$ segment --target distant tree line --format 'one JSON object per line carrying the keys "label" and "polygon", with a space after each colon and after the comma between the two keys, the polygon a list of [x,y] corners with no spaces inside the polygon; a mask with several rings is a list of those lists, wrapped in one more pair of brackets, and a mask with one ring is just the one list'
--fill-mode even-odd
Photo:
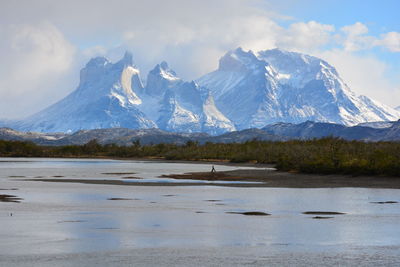
{"label": "distant tree line", "polygon": [[247,162],[275,164],[278,170],[308,173],[366,175],[379,175],[400,176],[400,143],[394,142],[377,142],[347,141],[336,138],[325,138],[305,141],[298,140],[294,141],[274,142],[252,140],[244,143],[232,143],[228,144],[218,143],[210,143],[200,144],[194,141],[188,141],[185,145],[167,144],[141,145],[139,141],[135,141],[129,146],[121,146],[114,144],[101,145],[95,139],[83,145],[49,146],[40,146],[30,142],[10,141],[0,141],[0,157],[102,157],[125,158],[160,158],[168,160],[224,160],[232,162]]}

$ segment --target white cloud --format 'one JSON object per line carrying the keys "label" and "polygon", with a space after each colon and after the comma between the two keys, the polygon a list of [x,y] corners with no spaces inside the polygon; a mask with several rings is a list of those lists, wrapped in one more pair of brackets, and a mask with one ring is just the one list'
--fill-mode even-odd
{"label": "white cloud", "polygon": [[331,33],[335,31],[335,27],[332,25],[321,24],[314,21],[306,22],[300,22],[291,24],[288,29],[282,32],[278,38],[277,43],[279,47],[288,48],[293,50],[308,51],[312,51],[330,42],[332,37]]}
{"label": "white cloud", "polygon": [[0,48],[3,64],[0,65],[0,100],[1,112],[0,117],[15,115],[28,115],[40,103],[50,104],[48,100],[52,100],[60,94],[57,88],[50,88],[51,85],[55,85],[57,80],[64,76],[73,64],[75,50],[72,44],[67,41],[59,30],[48,22],[44,22],[36,25],[19,24],[1,28],[1,33],[4,38],[0,39]]}
{"label": "white cloud", "polygon": [[390,32],[382,35],[380,40],[377,41],[376,44],[382,46],[386,48],[390,51],[395,52],[400,52],[400,33],[398,32]]}
{"label": "white cloud", "polygon": [[375,38],[371,36],[366,35],[369,31],[367,26],[357,21],[354,25],[348,25],[341,28],[342,35],[338,34],[336,39],[342,44],[345,51],[357,51],[361,50],[368,49],[374,46]]}
{"label": "white cloud", "polygon": [[349,36],[357,36],[365,34],[369,31],[367,26],[359,22],[356,22],[356,23],[352,25],[348,25],[341,28],[341,30]]}
{"label": "white cloud", "polygon": [[[158,14],[156,21],[151,14],[141,16],[142,20],[140,24],[133,23],[133,27],[126,31],[121,32],[121,44],[109,50],[108,56],[114,57],[116,50],[120,55],[124,49],[132,50],[136,63],[142,68],[142,73],[146,73],[151,68],[162,60],[166,60],[184,79],[194,79],[207,72],[212,70],[217,66],[219,58],[229,50],[241,46],[247,49],[259,50],[276,47],[276,37],[281,28],[278,24],[268,17],[266,13],[247,4],[254,1],[227,1],[223,0],[211,4],[211,1],[197,2],[194,6],[188,5],[179,8],[179,13],[174,11]],[[168,4],[167,11],[171,8]],[[208,2],[210,7],[205,6]]]}
{"label": "white cloud", "polygon": [[101,45],[96,45],[83,50],[81,53],[84,57],[88,58],[92,58],[98,56],[105,56],[107,53],[107,48]]}
{"label": "white cloud", "polygon": [[[213,70],[217,67],[219,59],[226,51],[240,46],[257,51],[277,47],[313,54],[322,54],[329,57],[333,65],[338,64],[338,69],[356,92],[375,94],[371,85],[376,84],[375,88],[388,88],[393,85],[387,82],[382,62],[355,56],[353,52],[379,46],[394,52],[400,52],[400,34],[396,32],[386,33],[379,37],[371,36],[368,32],[368,27],[360,22],[336,30],[334,26],[320,23],[316,21],[302,22],[294,22],[285,28],[276,21],[289,20],[280,14],[274,13],[264,0],[131,0],[92,0],[80,1],[74,0],[61,2],[50,0],[19,0],[0,4],[0,55],[2,62],[0,69],[0,117],[15,115],[26,115],[58,99],[76,88],[79,70],[88,58],[104,54],[114,60],[122,55],[125,49],[132,50],[135,61],[142,71],[142,76],[146,75],[148,70],[164,59],[185,79],[195,79],[200,75]],[[377,65],[375,75],[365,75],[361,80],[361,74],[351,69],[363,70],[366,63]],[[11,105],[17,98],[20,105]]]}
{"label": "white cloud", "polygon": [[388,65],[377,58],[373,56],[362,56],[343,50],[336,49],[318,53],[318,56],[324,59],[336,68],[342,78],[352,90],[358,94],[365,95],[388,105],[394,107],[399,105],[400,93],[399,85],[387,78],[386,73],[388,69]]}
{"label": "white cloud", "polygon": [[12,27],[11,37],[9,50],[13,55],[18,57],[18,60],[16,60],[12,71],[20,76],[20,71],[23,69],[29,70],[24,75],[25,79],[29,79],[30,82],[34,82],[43,75],[63,72],[69,68],[72,62],[74,49],[72,45],[66,41],[63,35],[52,25],[48,23],[43,23],[37,26],[27,25],[20,25]]}
{"label": "white cloud", "polygon": [[390,32],[383,34],[381,34],[380,38],[374,36],[368,35],[369,30],[367,26],[359,22],[354,23],[356,24],[344,26],[340,29],[343,34],[337,34],[336,37],[337,42],[343,46],[344,50],[349,51],[354,51],[367,50],[374,47],[381,47],[387,49],[392,52],[400,52],[400,32]]}

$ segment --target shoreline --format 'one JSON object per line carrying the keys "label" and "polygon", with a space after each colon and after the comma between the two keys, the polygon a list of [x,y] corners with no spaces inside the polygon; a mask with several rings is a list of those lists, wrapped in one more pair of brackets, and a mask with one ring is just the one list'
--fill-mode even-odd
{"label": "shoreline", "polygon": [[[148,182],[144,181],[138,182],[129,182],[118,180],[101,180],[79,179],[69,179],[65,178],[61,179],[42,178],[38,179],[20,179],[27,181],[58,182],[71,183],[99,184],[130,186],[218,186],[241,187],[264,187],[287,188],[338,188],[342,187],[367,188],[394,189],[400,189],[400,177],[378,176],[356,176],[336,174],[331,174],[327,175],[321,174],[311,174],[286,172],[274,170],[274,165],[270,164],[244,163],[235,163],[224,161],[197,161],[175,160],[169,160],[157,158],[122,158],[100,157],[64,157],[62,158],[49,158],[52,159],[103,159],[133,161],[142,161],[166,163],[197,164],[206,164],[258,168],[256,169],[243,169],[219,172],[218,169],[215,175],[210,172],[193,172],[182,174],[164,174],[159,178],[169,178],[187,180],[197,180],[202,182]],[[204,183],[204,181],[210,181],[210,183]],[[218,183],[218,181],[224,181],[224,183]]]}
{"label": "shoreline", "polygon": [[[327,175],[311,174],[297,173],[283,172],[275,170],[270,170],[266,169],[262,170],[252,169],[239,169],[241,170],[236,170],[221,172],[222,178],[223,179],[217,178],[215,180],[229,180],[238,181],[261,182],[258,187],[294,188],[335,188],[344,187],[367,188],[396,189],[400,189],[400,178],[396,177],[374,176],[356,176],[333,174]],[[190,174],[178,175],[170,175],[167,177],[178,179],[190,179],[190,177],[194,175],[197,180],[213,180],[214,178],[210,172],[208,176],[200,173],[188,173]],[[199,177],[201,174],[204,178]]]}
{"label": "shoreline", "polygon": [[184,163],[197,164],[209,164],[213,165],[234,166],[245,167],[260,168],[274,168],[276,164],[272,164],[249,162],[231,162],[228,160],[202,159],[204,160],[170,160],[163,158],[129,158],[109,157],[105,157],[101,156],[97,157],[4,157],[0,156],[0,159],[5,158],[14,159],[12,158],[19,159],[77,159],[109,160],[132,161],[142,161],[166,163],[181,163],[186,164]]}
{"label": "shoreline", "polygon": [[[138,182],[128,182],[120,180],[69,179],[68,178],[56,179],[43,178],[37,179],[22,179],[26,181],[57,182],[66,183],[73,183],[96,184],[126,186],[222,186],[227,187],[276,188],[362,188],[389,189],[400,189],[400,178],[394,177],[351,176],[339,175],[322,175],[308,174],[288,173],[271,170],[240,169],[231,171],[217,172],[220,176],[218,177],[208,175],[203,172],[180,174],[175,174],[163,175],[164,178],[171,178],[185,180],[193,180],[193,182],[146,182],[145,180]],[[203,182],[208,180],[208,183]],[[217,183],[222,181],[224,183]]]}

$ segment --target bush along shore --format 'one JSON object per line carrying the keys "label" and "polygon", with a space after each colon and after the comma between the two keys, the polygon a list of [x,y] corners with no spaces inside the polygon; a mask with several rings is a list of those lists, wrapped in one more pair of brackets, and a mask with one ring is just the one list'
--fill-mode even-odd
{"label": "bush along shore", "polygon": [[301,141],[270,142],[253,140],[242,143],[232,143],[228,144],[214,143],[200,144],[190,140],[184,145],[167,144],[147,145],[142,145],[137,141],[133,142],[131,146],[120,146],[113,144],[102,145],[93,140],[83,145],[49,146],[40,146],[30,142],[10,141],[0,141],[0,157],[100,157],[123,158],[157,158],[169,160],[190,160],[227,161],[239,163],[250,162],[259,163],[274,164],[278,170],[306,173],[332,174],[370,175],[400,176],[400,143],[394,142],[375,142],[347,141],[335,138],[325,138],[313,140]]}

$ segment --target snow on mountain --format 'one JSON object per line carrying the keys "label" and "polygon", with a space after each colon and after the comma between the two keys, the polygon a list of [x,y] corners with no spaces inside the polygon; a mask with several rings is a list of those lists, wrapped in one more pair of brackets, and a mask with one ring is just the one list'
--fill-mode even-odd
{"label": "snow on mountain", "polygon": [[147,83],[145,91],[146,94],[152,96],[159,96],[164,94],[166,89],[170,88],[182,82],[182,81],[176,74],[173,70],[169,68],[168,64],[164,60],[161,64],[156,65],[154,69],[150,71],[147,77]]}
{"label": "snow on mountain", "polygon": [[395,108],[395,110],[400,111],[400,106],[399,106]]}
{"label": "snow on mountain", "polygon": [[185,82],[176,87],[167,90],[161,103],[160,116],[157,122],[160,128],[168,131],[187,132],[206,132],[214,135],[236,130],[233,123],[226,118],[215,106],[214,100],[209,91],[204,88],[200,88],[195,82]]}
{"label": "snow on mountain", "polygon": [[185,82],[178,78],[173,70],[169,68],[166,62],[157,65],[148,75],[146,87],[142,83],[139,70],[132,64],[132,57],[131,53],[126,53],[120,61],[113,63],[103,57],[98,57],[90,60],[80,74],[80,83],[77,89],[60,101],[38,113],[18,123],[15,128],[24,131],[53,132],[73,132],[84,129],[95,129],[123,127],[133,129],[162,128],[170,131],[183,132],[206,132],[212,134],[217,134],[235,130],[233,125],[215,106],[211,96],[205,93],[205,89],[199,87],[194,82],[190,83]]}
{"label": "snow on mountain", "polygon": [[77,89],[63,99],[40,112],[24,120],[18,125],[18,129],[27,131],[50,132],[74,132],[83,129],[91,129],[121,127],[132,128],[152,128],[157,127],[155,123],[146,117],[138,108],[142,101],[132,89],[133,87],[139,89],[143,87],[140,81],[139,74],[139,70],[133,66],[131,54],[126,53],[122,59],[114,64],[103,57],[98,57],[90,60],[80,74],[80,83]]}
{"label": "snow on mountain", "polygon": [[156,122],[160,129],[177,132],[205,132],[211,134],[220,134],[229,131],[235,130],[233,123],[228,120],[216,107],[213,99],[208,90],[200,87],[194,82],[185,82],[179,78],[165,61],[155,67],[148,75],[146,88],[141,96],[144,104],[140,106],[141,110]]}
{"label": "snow on mountain", "polygon": [[200,122],[199,117],[192,112],[182,107],[176,99],[175,93],[169,89],[165,94],[162,102],[162,106],[160,110],[161,115],[157,121],[160,128],[169,131],[179,131],[184,132],[193,131],[197,132],[201,130],[201,126]]}
{"label": "snow on mountain", "polygon": [[[273,81],[273,77],[268,75],[270,73],[266,72],[268,65],[266,62],[260,60],[251,52],[246,52],[241,49],[229,52],[220,59],[218,70],[206,75],[198,80],[199,84],[209,89],[215,98],[216,104],[223,114],[236,124],[238,129],[242,129],[254,127],[261,127],[265,125],[264,118],[271,116],[277,117],[281,115],[275,113],[279,112],[278,96],[276,94],[276,85]],[[261,106],[262,102],[265,105]]]}
{"label": "snow on mountain", "polygon": [[[21,121],[12,124],[13,128],[24,131],[47,132],[74,132],[80,130],[123,127],[131,129],[159,128],[163,130],[188,133],[203,132],[215,135],[240,129],[261,128],[268,124],[279,122],[297,123],[309,120],[350,125],[373,121],[396,121],[400,116],[400,112],[379,103],[364,96],[356,96],[339,76],[335,68],[319,58],[277,49],[262,51],[255,53],[238,48],[225,54],[220,60],[218,69],[202,77],[195,82],[185,82],[163,61],[148,73],[146,85],[141,81],[139,69],[133,65],[131,53],[126,53],[120,61],[113,63],[101,56],[90,60],[80,73],[80,82],[78,88],[69,95],[53,105]],[[3,126],[11,126],[3,122]]]}
{"label": "snow on mountain", "polygon": [[225,54],[220,60],[218,69],[196,80],[200,85],[209,88],[215,98],[217,107],[240,129],[258,127],[277,122],[286,122],[297,123],[309,120],[353,125],[369,121],[380,121],[397,120],[400,116],[399,112],[366,97],[355,95],[339,76],[336,70],[326,62],[318,58],[298,53],[284,51],[277,49],[261,51],[256,54],[251,51],[246,52],[239,48]]}

